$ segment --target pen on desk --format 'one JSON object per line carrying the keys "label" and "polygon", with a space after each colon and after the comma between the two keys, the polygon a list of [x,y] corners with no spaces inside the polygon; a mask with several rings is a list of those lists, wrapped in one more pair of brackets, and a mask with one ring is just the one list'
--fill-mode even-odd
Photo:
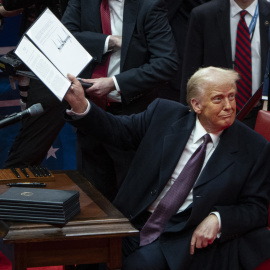
{"label": "pen on desk", "polygon": [[34,174],[35,177],[38,177],[38,173],[36,171],[34,167],[30,166],[28,167],[30,171]]}
{"label": "pen on desk", "polygon": [[33,182],[32,183],[28,182],[22,182],[20,183],[11,183],[7,184],[7,186],[12,187],[46,187],[46,184],[45,183]]}
{"label": "pen on desk", "polygon": [[45,167],[42,167],[45,172],[46,172],[48,176],[51,176],[51,174],[49,170]]}
{"label": "pen on desk", "polygon": [[88,88],[92,86],[94,84],[90,83],[83,82],[81,78],[77,78],[77,79],[81,84],[84,88]]}
{"label": "pen on desk", "polygon": [[25,168],[20,168],[20,169],[24,175],[25,175],[28,179],[29,175],[26,171]]}
{"label": "pen on desk", "polygon": [[47,175],[46,171],[42,168],[44,167],[39,166],[38,168],[42,175],[42,176],[46,177]]}
{"label": "pen on desk", "polygon": [[18,178],[20,178],[20,176],[16,169],[15,168],[11,168],[12,171],[14,175]]}

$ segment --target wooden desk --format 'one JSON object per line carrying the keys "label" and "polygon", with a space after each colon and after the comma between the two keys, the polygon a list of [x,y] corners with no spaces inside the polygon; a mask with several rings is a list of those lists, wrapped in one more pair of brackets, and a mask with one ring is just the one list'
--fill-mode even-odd
{"label": "wooden desk", "polygon": [[[99,263],[107,263],[108,269],[117,269],[121,268],[121,253],[122,237],[137,234],[138,232],[120,212],[107,200],[83,177],[76,171],[59,171],[54,173],[56,181],[46,182],[48,188],[66,190],[78,190],[80,193],[80,202],[81,212],[71,221],[64,226],[58,226],[47,224],[5,221],[0,221],[0,249],[12,262],[13,270],[26,270],[27,267],[33,267],[57,265],[69,265]],[[0,185],[0,195],[7,189],[6,185]]]}

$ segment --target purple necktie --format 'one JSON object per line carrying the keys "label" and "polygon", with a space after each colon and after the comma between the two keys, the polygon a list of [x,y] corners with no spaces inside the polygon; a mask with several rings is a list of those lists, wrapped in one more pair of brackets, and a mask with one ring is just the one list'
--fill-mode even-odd
{"label": "purple necktie", "polygon": [[237,105],[237,110],[241,110],[243,106],[247,103],[252,94],[252,73],[251,50],[251,41],[250,36],[249,29],[244,18],[247,13],[246,9],[240,12],[240,19],[238,24],[237,33],[236,45],[235,62],[235,70],[241,75],[241,79],[237,83],[237,87],[238,91],[236,99]]}
{"label": "purple necktie", "polygon": [[163,231],[167,223],[172,216],[176,214],[181,205],[183,204],[195,182],[200,172],[204,162],[207,144],[212,141],[210,135],[206,134],[204,137],[204,141],[197,149],[193,154],[184,167],[182,171],[177,178],[174,183],[169,190],[161,200],[156,208],[148,220],[145,224],[140,233],[140,247],[151,243],[158,238]]}

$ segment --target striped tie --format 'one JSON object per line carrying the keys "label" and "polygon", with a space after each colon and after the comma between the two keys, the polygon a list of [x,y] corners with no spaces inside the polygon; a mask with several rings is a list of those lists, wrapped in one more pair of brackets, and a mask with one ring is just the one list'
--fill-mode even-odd
{"label": "striped tie", "polygon": [[249,30],[246,23],[244,18],[248,11],[242,10],[240,13],[240,19],[238,24],[237,33],[236,45],[235,64],[235,70],[241,75],[241,79],[237,83],[238,94],[236,99],[238,112],[240,111],[244,105],[245,105],[252,94],[252,75],[251,52],[251,42]]}

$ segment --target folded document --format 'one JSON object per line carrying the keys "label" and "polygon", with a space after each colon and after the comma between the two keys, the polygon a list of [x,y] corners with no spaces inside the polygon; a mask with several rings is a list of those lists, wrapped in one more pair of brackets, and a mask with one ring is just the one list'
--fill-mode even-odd
{"label": "folded document", "polygon": [[80,212],[79,193],[78,191],[68,190],[60,190],[36,188],[12,187],[8,190],[0,195],[0,219],[4,220],[27,221],[41,223],[65,224],[77,214]]}

